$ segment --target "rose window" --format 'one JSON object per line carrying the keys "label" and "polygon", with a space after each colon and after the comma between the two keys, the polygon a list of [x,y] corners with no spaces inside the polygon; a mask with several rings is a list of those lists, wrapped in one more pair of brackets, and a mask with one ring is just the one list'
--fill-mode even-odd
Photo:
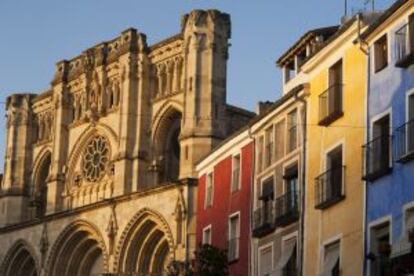
{"label": "rose window", "polygon": [[105,173],[108,166],[109,158],[109,150],[107,140],[102,136],[97,136],[91,141],[89,143],[86,148],[83,159],[83,174],[87,181],[91,182],[95,182],[100,180]]}

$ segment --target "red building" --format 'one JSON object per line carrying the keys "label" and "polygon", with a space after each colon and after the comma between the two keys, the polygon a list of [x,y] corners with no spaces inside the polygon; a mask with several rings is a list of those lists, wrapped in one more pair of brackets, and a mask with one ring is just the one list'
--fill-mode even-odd
{"label": "red building", "polygon": [[252,175],[254,166],[253,162],[254,158],[254,148],[253,141],[249,136],[247,129],[230,138],[222,144],[198,164],[197,169],[199,173],[199,177],[197,209],[197,244],[208,243],[216,247],[227,250],[229,263],[230,275],[239,276],[249,274],[250,215],[250,196],[252,188]]}

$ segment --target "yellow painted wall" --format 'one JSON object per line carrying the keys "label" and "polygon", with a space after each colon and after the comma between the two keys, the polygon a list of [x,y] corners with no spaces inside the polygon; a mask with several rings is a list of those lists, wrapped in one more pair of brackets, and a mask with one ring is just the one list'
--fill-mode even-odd
{"label": "yellow painted wall", "polygon": [[[307,182],[305,220],[305,244],[304,275],[318,275],[321,271],[323,263],[323,244],[339,236],[341,242],[340,265],[342,274],[351,276],[362,275],[363,267],[363,194],[364,188],[361,180],[362,172],[362,153],[361,147],[364,142],[365,110],[365,100],[367,77],[366,55],[357,46],[349,42],[357,36],[348,37],[347,47],[339,48],[320,61],[320,64],[310,71],[310,94],[308,101],[307,165]],[[345,167],[345,199],[326,209],[322,210],[315,209],[315,178],[325,171],[325,159],[327,151],[342,141]],[[332,123],[328,127],[318,126],[319,116],[319,95],[328,88],[328,68],[342,57],[343,63],[343,104],[344,116]]]}

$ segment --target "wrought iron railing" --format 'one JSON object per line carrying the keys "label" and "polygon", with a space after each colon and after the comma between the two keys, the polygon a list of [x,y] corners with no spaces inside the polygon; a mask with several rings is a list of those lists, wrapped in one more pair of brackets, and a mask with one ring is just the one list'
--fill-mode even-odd
{"label": "wrought iron railing", "polygon": [[339,166],[329,170],[318,176],[315,180],[315,208],[319,209],[323,209],[328,207],[343,199],[345,196],[344,190],[345,174],[345,166]]}
{"label": "wrought iron railing", "polygon": [[253,225],[253,231],[255,236],[260,236],[265,234],[272,230],[274,227],[274,217],[273,200],[269,200],[267,201],[263,201],[263,205],[259,208],[254,211],[253,218],[254,218]]}
{"label": "wrought iron railing", "polygon": [[410,24],[414,24],[411,22],[406,24],[399,29],[395,33],[395,44],[394,51],[395,49],[396,67],[406,67],[414,62],[414,29],[411,27],[410,29]]}
{"label": "wrought iron railing", "polygon": [[367,181],[373,181],[380,177],[385,175],[389,173],[391,169],[390,163],[391,159],[391,145],[392,137],[388,135],[384,135],[376,138],[369,142],[363,146],[363,153],[365,160],[365,171],[363,179]]}
{"label": "wrought iron railing", "polygon": [[343,84],[338,83],[332,85],[319,96],[319,125],[328,125],[343,115]]}
{"label": "wrought iron railing", "polygon": [[294,221],[298,218],[298,196],[296,192],[289,192],[279,197],[275,200],[275,224],[278,226],[286,225]]}
{"label": "wrought iron railing", "polygon": [[230,262],[238,259],[239,257],[239,244],[240,238],[238,237],[234,238],[230,238],[232,239],[228,240],[228,246],[227,250],[228,260]]}
{"label": "wrought iron railing", "polygon": [[394,154],[396,162],[405,162],[414,158],[414,120],[411,120],[396,129],[394,133]]}

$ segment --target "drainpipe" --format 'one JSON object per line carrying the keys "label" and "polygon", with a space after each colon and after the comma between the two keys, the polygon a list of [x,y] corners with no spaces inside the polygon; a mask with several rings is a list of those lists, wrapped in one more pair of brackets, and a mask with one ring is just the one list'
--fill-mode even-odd
{"label": "drainpipe", "polygon": [[256,145],[254,136],[251,133],[251,127],[249,127],[248,130],[248,136],[252,141],[253,145],[252,154],[252,158],[253,158],[252,162],[250,190],[250,203],[249,222],[250,220],[249,238],[250,242],[248,243],[250,248],[248,248],[248,252],[251,252],[248,255],[249,268],[248,269],[250,273],[250,275],[254,275],[254,271],[253,271],[255,266],[252,263],[253,259],[252,256],[254,252],[253,249],[254,248],[252,235],[253,227],[252,228],[253,222],[253,217],[252,213],[254,212],[254,198],[255,176],[255,163],[256,159],[255,157]]}
{"label": "drainpipe", "polygon": [[367,49],[368,49],[368,43],[364,40],[361,37],[362,23],[363,15],[360,13],[359,13],[355,16],[357,17],[358,27],[358,33],[357,42],[359,43],[359,47],[362,52],[366,55],[368,56],[369,53]]}
{"label": "drainpipe", "polygon": [[[304,110],[304,114],[302,132],[302,152],[301,169],[302,179],[301,183],[302,183],[300,191],[300,226],[299,232],[300,240],[300,262],[299,275],[303,275],[303,269],[304,249],[303,244],[304,246],[304,233],[305,225],[304,227],[305,209],[305,186],[306,180],[305,182],[306,172],[306,145],[307,129],[306,125],[307,121],[307,104],[306,100],[304,100],[303,96],[299,98],[298,92],[299,94],[300,90],[295,93],[295,101],[299,101],[302,102]],[[303,89],[306,90],[307,89],[306,85]]]}

